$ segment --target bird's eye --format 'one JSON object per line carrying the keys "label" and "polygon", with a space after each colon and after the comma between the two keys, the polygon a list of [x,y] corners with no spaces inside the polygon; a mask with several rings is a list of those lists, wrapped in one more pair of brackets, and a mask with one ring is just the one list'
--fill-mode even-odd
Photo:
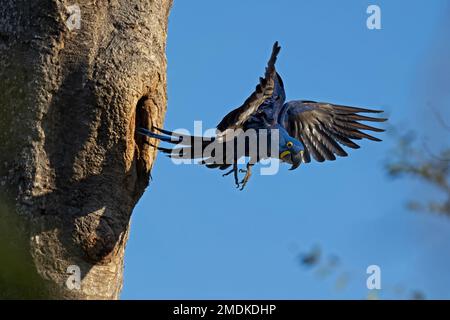
{"label": "bird's eye", "polygon": [[290,141],[288,141],[286,145],[289,149],[290,148],[293,146],[293,143]]}

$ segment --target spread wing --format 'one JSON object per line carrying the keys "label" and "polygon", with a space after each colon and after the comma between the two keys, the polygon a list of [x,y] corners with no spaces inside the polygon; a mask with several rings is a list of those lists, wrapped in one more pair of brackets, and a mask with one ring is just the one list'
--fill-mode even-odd
{"label": "spread wing", "polygon": [[242,128],[242,125],[248,120],[251,115],[255,113],[264,101],[272,96],[274,89],[274,79],[276,75],[275,64],[277,56],[281,48],[276,41],[273,46],[272,53],[267,65],[264,78],[260,78],[259,84],[256,86],[255,90],[245,101],[243,105],[227,114],[217,126],[217,128],[220,132],[224,132],[228,129],[235,129]]}
{"label": "spread wing", "polygon": [[359,108],[308,101],[292,101],[285,104],[280,115],[280,124],[283,125],[290,135],[302,142],[305,147],[305,151],[303,157],[303,161],[307,163],[311,161],[310,154],[319,162],[336,159],[335,155],[346,157],[347,153],[343,149],[340,144],[355,149],[360,148],[353,140],[369,139],[375,141],[382,141],[360,130],[364,130],[378,132],[382,132],[385,130],[364,124],[358,121],[381,122],[388,120],[383,118],[376,118],[362,115],[359,113],[381,113],[382,111]]}
{"label": "spread wing", "polygon": [[264,127],[268,124],[274,124],[278,122],[279,114],[284,104],[286,97],[283,82],[281,77],[277,72],[274,81],[274,89],[272,95],[262,103],[255,113],[251,115],[244,125],[244,129],[251,128],[259,128]]}

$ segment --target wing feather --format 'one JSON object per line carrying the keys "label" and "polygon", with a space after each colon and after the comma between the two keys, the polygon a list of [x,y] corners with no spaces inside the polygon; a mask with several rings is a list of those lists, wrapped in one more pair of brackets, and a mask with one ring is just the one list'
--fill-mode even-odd
{"label": "wing feather", "polygon": [[267,65],[264,78],[260,78],[259,82],[254,91],[239,108],[235,109],[226,115],[217,126],[218,131],[224,132],[228,129],[236,129],[241,128],[244,123],[249,119],[252,114],[254,114],[263,103],[272,96],[274,89],[274,80],[276,76],[275,63],[281,48],[276,41],[273,46],[272,53]]}
{"label": "wing feather", "polygon": [[363,108],[345,106],[326,103],[320,103],[312,101],[292,101],[285,104],[279,117],[279,121],[286,129],[290,135],[302,142],[306,149],[303,156],[305,162],[310,162],[310,154],[319,162],[327,160],[335,160],[337,156],[346,157],[348,153],[340,146],[343,145],[355,149],[360,148],[353,140],[357,140],[366,139],[374,141],[381,141],[381,140],[363,131],[383,132],[383,129],[375,127],[360,122],[358,121],[382,122],[388,119],[372,117],[361,115],[358,113],[381,113],[382,111]]}

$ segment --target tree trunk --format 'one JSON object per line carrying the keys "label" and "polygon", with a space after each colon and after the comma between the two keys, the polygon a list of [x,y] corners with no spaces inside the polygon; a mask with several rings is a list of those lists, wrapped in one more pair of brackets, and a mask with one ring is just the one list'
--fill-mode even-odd
{"label": "tree trunk", "polygon": [[[118,299],[122,285],[124,251],[128,236],[130,216],[133,208],[148,184],[155,153],[135,131],[137,126],[161,126],[166,109],[166,63],[165,52],[168,16],[172,0],[112,0],[106,1],[70,0],[0,0],[0,245],[0,298],[107,299]],[[77,286],[77,268],[80,269],[81,287]]]}

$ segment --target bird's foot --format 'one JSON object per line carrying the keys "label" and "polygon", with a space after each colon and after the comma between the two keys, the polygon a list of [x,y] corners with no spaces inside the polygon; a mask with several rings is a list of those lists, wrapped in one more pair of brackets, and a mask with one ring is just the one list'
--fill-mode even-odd
{"label": "bird's foot", "polygon": [[229,171],[223,174],[222,177],[225,177],[229,175],[235,171],[234,167],[233,169],[232,169]]}
{"label": "bird's foot", "polygon": [[233,169],[234,171],[234,177],[236,188],[239,188],[240,187],[238,173],[238,169],[237,164],[235,164]]}
{"label": "bird's foot", "polygon": [[240,182],[241,186],[240,191],[242,191],[245,187],[249,180],[251,176],[251,166],[249,165],[247,165],[247,170],[240,169],[244,171],[241,171],[246,173],[242,181]]}
{"label": "bird's foot", "polygon": [[240,186],[238,175],[238,168],[236,163],[231,170],[222,175],[224,177],[230,175],[232,173],[234,173],[234,178],[236,186],[236,188],[239,188]]}

